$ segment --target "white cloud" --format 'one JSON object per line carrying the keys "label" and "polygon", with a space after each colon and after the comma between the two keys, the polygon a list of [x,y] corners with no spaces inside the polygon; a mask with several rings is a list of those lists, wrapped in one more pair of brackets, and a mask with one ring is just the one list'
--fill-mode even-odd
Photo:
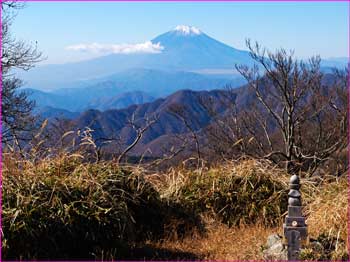
{"label": "white cloud", "polygon": [[147,41],[143,43],[131,44],[101,44],[97,43],[85,44],[81,44],[73,45],[66,47],[66,50],[78,51],[92,53],[105,53],[124,54],[147,53],[160,53],[165,48],[159,43],[154,44],[150,41]]}

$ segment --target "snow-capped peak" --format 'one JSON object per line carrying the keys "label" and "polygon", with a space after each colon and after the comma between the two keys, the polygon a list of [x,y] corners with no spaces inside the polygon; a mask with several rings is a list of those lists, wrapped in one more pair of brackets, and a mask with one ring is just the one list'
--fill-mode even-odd
{"label": "snow-capped peak", "polygon": [[202,33],[198,28],[192,26],[182,25],[178,25],[174,30],[184,35],[198,35]]}

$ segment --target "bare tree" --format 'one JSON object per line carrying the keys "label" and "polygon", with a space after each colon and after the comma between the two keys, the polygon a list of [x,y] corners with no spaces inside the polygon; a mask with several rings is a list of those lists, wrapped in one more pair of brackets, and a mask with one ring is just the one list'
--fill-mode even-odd
{"label": "bare tree", "polygon": [[178,163],[180,158],[181,159],[184,157],[180,156],[180,154],[185,151],[189,143],[188,139],[186,135],[180,134],[175,134],[168,137],[171,141],[172,147],[171,145],[170,149],[166,146],[164,146],[164,150],[162,153],[162,157],[156,159],[148,164],[147,165],[147,169],[152,170],[150,169],[158,168],[158,170],[164,168],[172,166],[172,164]]}
{"label": "bare tree", "polygon": [[207,155],[206,158],[212,162],[215,161],[226,160],[242,156],[243,152],[248,153],[245,149],[245,141],[241,138],[243,137],[241,125],[238,124],[240,120],[240,115],[237,104],[237,90],[228,85],[226,85],[220,96],[215,98],[202,96],[200,102],[201,106],[206,110],[211,119],[211,123],[203,129],[203,131],[205,138],[205,146],[203,146],[203,153]]}
{"label": "bare tree", "polygon": [[[249,87],[253,90],[258,101],[257,107],[246,112],[243,123],[245,130],[255,139],[256,143],[264,157],[279,163],[285,162],[287,171],[292,172],[301,169],[306,169],[310,172],[314,172],[318,166],[328,160],[331,155],[347,146],[347,109],[344,103],[348,99],[340,99],[340,93],[347,98],[346,87],[336,74],[330,78],[334,79],[325,84],[323,75],[320,69],[320,57],[313,57],[306,63],[295,58],[293,53],[282,49],[274,53],[265,50],[257,43],[253,46],[248,39],[247,43],[251,56],[258,64],[251,68],[241,65],[235,67],[238,71],[248,82]],[[259,72],[263,70],[263,76]]]}
{"label": "bare tree", "polygon": [[10,29],[12,22],[16,15],[16,11],[23,7],[23,3],[16,1],[6,1],[1,3],[2,15],[2,49],[1,62],[2,84],[2,142],[6,144],[14,140],[18,146],[20,140],[27,138],[28,133],[32,128],[34,123],[34,119],[31,113],[34,106],[33,102],[28,100],[26,93],[19,91],[19,89],[22,85],[22,81],[15,76],[14,77],[13,69],[19,69],[28,70],[33,67],[35,63],[41,60],[42,54],[37,49],[36,45],[32,45],[17,39],[11,34]]}
{"label": "bare tree", "polygon": [[117,163],[121,163],[121,161],[127,154],[129,152],[139,143],[142,138],[144,134],[153,124],[157,122],[158,116],[153,116],[152,118],[144,117],[146,118],[141,120],[146,122],[142,125],[141,125],[137,122],[141,122],[136,120],[135,119],[135,114],[133,114],[129,122],[129,123],[133,129],[136,133],[136,135],[134,139],[121,153],[118,157],[117,159]]}
{"label": "bare tree", "polygon": [[197,156],[197,168],[199,168],[202,160],[199,137],[198,137],[197,133],[192,126],[191,122],[195,121],[194,119],[190,119],[188,116],[187,111],[188,111],[184,105],[174,104],[169,107],[168,113],[169,113],[174,116],[182,122],[190,134],[190,135],[192,139],[195,143],[196,152]]}

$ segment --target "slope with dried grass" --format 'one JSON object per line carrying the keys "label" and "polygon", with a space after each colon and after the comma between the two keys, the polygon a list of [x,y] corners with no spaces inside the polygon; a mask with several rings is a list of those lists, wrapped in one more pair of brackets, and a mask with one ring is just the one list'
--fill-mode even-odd
{"label": "slope with dried grass", "polygon": [[[39,158],[34,154],[23,157],[13,152],[3,153],[3,257],[7,259],[185,259],[262,259],[261,250],[268,235],[275,232],[282,233],[281,225],[286,208],[289,177],[286,173],[267,162],[245,159],[221,165],[215,168],[191,171],[185,168],[174,168],[163,174],[151,174],[146,170],[136,166],[123,167],[111,161],[99,161],[94,163],[86,160],[82,151],[69,153],[63,151],[55,155]],[[330,248],[321,256],[315,256],[315,251],[311,247],[305,250],[305,258],[320,259],[342,259],[347,256],[346,246],[347,232],[347,179],[318,181],[304,177],[302,188],[310,236],[330,243]]]}

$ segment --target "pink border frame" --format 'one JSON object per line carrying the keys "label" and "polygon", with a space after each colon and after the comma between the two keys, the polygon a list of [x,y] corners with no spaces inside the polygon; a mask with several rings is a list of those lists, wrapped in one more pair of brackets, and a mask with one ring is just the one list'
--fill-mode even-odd
{"label": "pink border frame", "polygon": [[[348,70],[350,71],[350,7],[350,0],[246,0],[242,1],[238,0],[175,0],[126,0],[100,0],[102,1],[94,0],[14,0],[20,2],[136,2],[134,3],[141,2],[348,2],[348,45]],[[4,261],[2,259],[2,117],[1,113],[2,103],[0,103],[0,145],[1,149],[0,160],[0,223],[0,261]],[[348,146],[348,202],[347,213],[348,219],[347,223],[348,229],[347,242],[348,240],[347,247],[350,254],[350,186],[350,149],[348,144]],[[348,95],[348,113],[350,117],[350,95]],[[2,46],[2,27],[0,27],[0,46]],[[2,91],[2,69],[0,71],[0,75],[1,79],[0,86],[0,91]],[[350,78],[350,74],[348,74],[348,84],[350,85]],[[0,57],[2,57],[2,48],[0,48]],[[348,130],[350,130],[350,121],[348,121]],[[2,10],[0,7],[0,17],[2,17]],[[0,92],[0,99],[2,102],[2,92]],[[259,260],[244,260],[247,261],[261,261]],[[348,85],[348,93],[350,93],[350,87]],[[54,260],[49,260],[47,261],[54,262]],[[216,260],[219,261],[228,261],[226,260]],[[241,261],[239,260],[229,260],[232,261]],[[348,141],[350,139],[348,133]],[[117,260],[121,262],[124,260]],[[44,259],[42,262],[46,262]],[[135,262],[131,260],[130,262]],[[0,1],[4,2],[3,0]],[[1,63],[0,68],[1,69]]]}
{"label": "pink border frame", "polygon": [[17,0],[15,1],[22,2],[350,2],[350,0]]}

